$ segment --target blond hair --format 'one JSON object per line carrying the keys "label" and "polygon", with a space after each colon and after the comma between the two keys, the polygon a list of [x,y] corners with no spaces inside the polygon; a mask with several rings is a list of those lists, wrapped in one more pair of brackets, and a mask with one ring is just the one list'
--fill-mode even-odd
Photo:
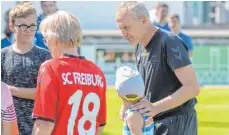
{"label": "blond hair", "polygon": [[82,32],[80,24],[77,18],[71,13],[64,11],[58,11],[52,15],[48,16],[41,22],[40,26],[40,30],[42,34],[46,37],[47,36],[51,36],[58,40],[62,41],[63,43],[68,44],[72,47],[79,47],[82,40]]}
{"label": "blond hair", "polygon": [[130,12],[132,15],[134,19],[139,20],[141,16],[142,17],[146,17],[149,18],[149,13],[145,6],[141,1],[141,3],[136,1],[123,1],[125,2],[121,2],[116,11],[116,13],[118,13],[126,11],[126,10]]}
{"label": "blond hair", "polygon": [[9,14],[9,23],[14,24],[15,22],[15,18],[27,17],[28,15],[33,14],[37,15],[36,13],[36,9],[31,6],[33,5],[29,2],[23,2],[25,3],[21,3],[17,5],[17,6],[12,9],[11,10]]}

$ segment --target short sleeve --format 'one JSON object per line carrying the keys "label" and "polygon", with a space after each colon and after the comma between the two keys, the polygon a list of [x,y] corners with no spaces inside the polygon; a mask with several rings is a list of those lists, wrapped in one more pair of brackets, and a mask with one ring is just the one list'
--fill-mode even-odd
{"label": "short sleeve", "polygon": [[4,82],[5,76],[4,66],[5,60],[5,54],[2,48],[1,53],[1,80],[3,80]]}
{"label": "short sleeve", "polygon": [[190,51],[194,49],[194,44],[193,46],[192,38],[191,37],[187,37],[187,41],[186,42],[188,49],[188,51]]}
{"label": "short sleeve", "polygon": [[174,70],[191,64],[191,63],[186,46],[182,40],[176,36],[172,36],[174,37],[170,37],[166,40],[165,44],[166,52],[166,60],[168,61],[166,61],[170,68],[174,71]]}
{"label": "short sleeve", "polygon": [[7,84],[6,84],[2,82],[1,83],[1,121],[4,122],[11,122],[16,120],[16,115],[14,107],[12,95],[9,88],[8,88]]}
{"label": "short sleeve", "polygon": [[101,101],[100,116],[101,116],[99,120],[100,124],[100,126],[104,126],[106,123],[106,112],[107,114],[106,109],[106,82],[105,77],[102,72],[103,80],[103,82],[104,86],[102,91],[101,94]]}
{"label": "short sleeve", "polygon": [[46,120],[54,122],[56,118],[57,108],[58,90],[59,92],[58,82],[52,69],[51,70],[51,66],[46,62],[42,64],[39,70],[39,73],[37,81],[36,95],[34,107],[33,116],[34,119],[39,119]]}

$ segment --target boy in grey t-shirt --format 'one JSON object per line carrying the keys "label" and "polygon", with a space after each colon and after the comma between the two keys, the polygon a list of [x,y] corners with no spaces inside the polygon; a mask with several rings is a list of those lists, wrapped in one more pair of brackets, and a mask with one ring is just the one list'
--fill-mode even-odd
{"label": "boy in grey t-shirt", "polygon": [[[10,46],[1,50],[1,75],[2,81],[10,85],[9,89],[24,89],[24,88],[29,91],[30,89],[28,88],[36,88],[37,77],[38,73],[39,66],[45,61],[51,58],[51,57],[50,53],[46,50],[39,47],[35,46],[28,52],[24,54],[19,54],[13,51],[12,46]],[[33,133],[32,132],[33,122],[31,116],[34,103],[34,99],[23,98],[19,96],[23,96],[24,95],[19,95],[17,96],[13,96],[14,104],[17,116],[19,129],[21,135],[25,135]],[[15,95],[13,92],[11,94]]]}
{"label": "boy in grey t-shirt", "polygon": [[2,81],[7,84],[13,96],[14,104],[16,112],[18,122],[19,134],[22,135],[32,135],[33,122],[31,117],[33,108],[36,91],[37,78],[39,66],[48,59],[50,59],[51,55],[48,50],[43,49],[34,45],[33,46],[33,41],[35,33],[37,29],[37,17],[35,9],[30,2],[27,2],[16,5],[16,7],[12,8],[9,14],[9,24],[10,29],[15,35],[15,41],[12,45],[1,50],[1,73]]}

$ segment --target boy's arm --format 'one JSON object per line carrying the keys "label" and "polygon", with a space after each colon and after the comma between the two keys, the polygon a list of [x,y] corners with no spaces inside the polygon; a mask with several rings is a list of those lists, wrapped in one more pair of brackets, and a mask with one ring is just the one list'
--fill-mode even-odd
{"label": "boy's arm", "polygon": [[132,112],[131,112],[127,115],[126,120],[127,123],[130,130],[132,134],[133,135],[142,135],[142,130],[144,123],[142,115],[138,112],[136,111]]}
{"label": "boy's arm", "polygon": [[2,126],[2,130],[1,134],[4,135],[19,135],[18,126],[17,127],[17,122],[15,119],[14,121],[8,122],[1,122]]}
{"label": "boy's arm", "polygon": [[35,120],[33,129],[32,134],[33,135],[51,135],[51,134],[53,130],[55,125],[54,124],[54,123],[49,121],[37,119],[38,120]]}
{"label": "boy's arm", "polygon": [[36,92],[36,88],[23,88],[11,86],[8,86],[11,91],[12,95],[18,97],[28,99],[34,100]]}
{"label": "boy's arm", "polygon": [[104,129],[105,125],[103,126],[101,126],[99,127],[97,133],[98,131],[98,135],[101,135]]}
{"label": "boy's arm", "polygon": [[102,80],[103,84],[103,89],[102,87],[103,91],[102,89],[101,93],[100,97],[101,95],[100,103],[101,101],[100,114],[99,113],[100,117],[99,120],[100,124],[97,130],[98,134],[102,134],[103,131],[106,124],[107,114],[107,109],[106,94],[107,86],[105,77],[103,73],[102,72],[101,70],[101,75],[103,79],[102,78],[103,82]]}

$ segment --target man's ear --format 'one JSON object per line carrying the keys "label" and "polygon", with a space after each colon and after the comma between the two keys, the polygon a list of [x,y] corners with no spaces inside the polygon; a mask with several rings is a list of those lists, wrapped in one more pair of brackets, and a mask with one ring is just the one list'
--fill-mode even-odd
{"label": "man's ear", "polygon": [[11,23],[9,23],[9,27],[12,32],[16,32],[14,25]]}
{"label": "man's ear", "polygon": [[148,20],[149,22],[149,18],[145,17],[146,16],[142,16],[141,15],[140,20],[144,25]]}

